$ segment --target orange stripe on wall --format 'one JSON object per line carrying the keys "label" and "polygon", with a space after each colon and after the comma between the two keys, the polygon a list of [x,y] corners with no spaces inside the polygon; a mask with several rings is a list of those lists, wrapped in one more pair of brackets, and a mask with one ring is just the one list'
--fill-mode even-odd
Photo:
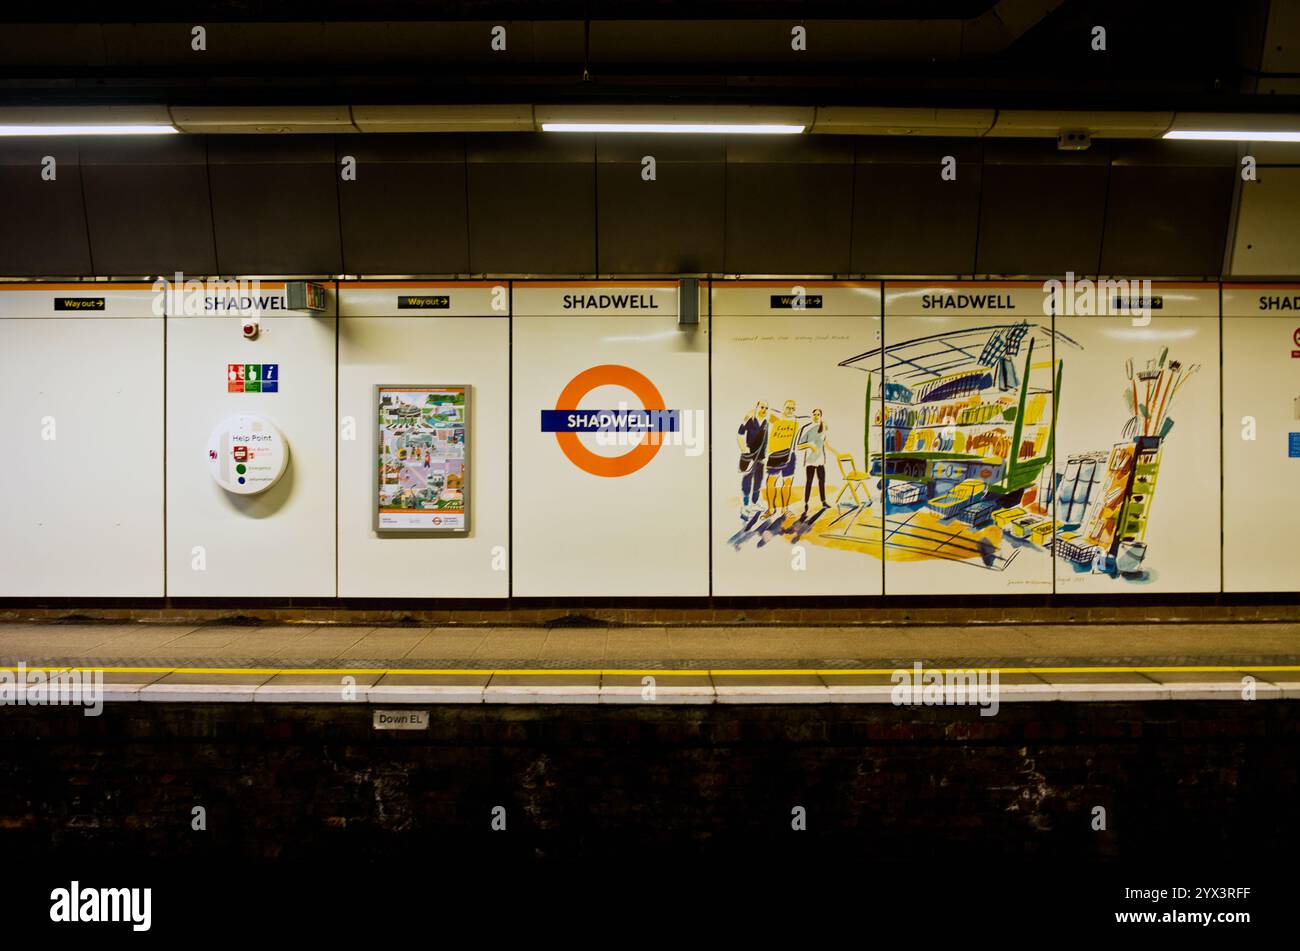
{"label": "orange stripe on wall", "polygon": [[823,280],[801,280],[797,278],[783,281],[763,280],[720,280],[712,282],[712,287],[716,289],[739,288],[789,288],[795,285],[806,287],[835,287],[858,288],[874,288],[880,286],[881,281],[845,281]]}
{"label": "orange stripe on wall", "polygon": [[154,290],[153,284],[148,283],[110,283],[104,282],[68,283],[0,282],[0,291],[21,291],[34,292],[57,291],[81,291],[85,292],[113,290]]}
{"label": "orange stripe on wall", "polygon": [[951,280],[927,280],[889,281],[884,282],[886,291],[892,288],[939,287],[961,287],[965,288],[978,287],[1040,288],[1051,278],[1040,281],[973,281]]}
{"label": "orange stripe on wall", "polygon": [[342,289],[371,289],[444,288],[450,289],[465,288],[490,288],[508,285],[509,281],[503,279],[499,281],[443,281],[439,282],[417,281],[350,281],[338,282],[338,287]]}
{"label": "orange stripe on wall", "polygon": [[653,280],[641,281],[579,281],[511,281],[517,286],[523,288],[565,288],[574,287],[611,288],[618,287],[635,288],[639,287],[663,289],[677,289],[677,282],[666,282]]}

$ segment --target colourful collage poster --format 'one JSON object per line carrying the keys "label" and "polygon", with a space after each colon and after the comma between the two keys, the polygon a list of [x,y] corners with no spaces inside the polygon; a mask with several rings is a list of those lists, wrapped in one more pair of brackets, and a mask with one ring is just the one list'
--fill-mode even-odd
{"label": "colourful collage poster", "polygon": [[462,533],[468,531],[468,486],[467,479],[469,386],[376,386],[377,424],[376,532],[407,531]]}

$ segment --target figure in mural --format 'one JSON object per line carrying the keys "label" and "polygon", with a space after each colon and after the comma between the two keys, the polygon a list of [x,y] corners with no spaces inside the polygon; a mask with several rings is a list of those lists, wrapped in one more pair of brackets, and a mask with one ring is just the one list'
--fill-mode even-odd
{"label": "figure in mural", "polygon": [[769,418],[768,456],[766,464],[767,476],[765,495],[768,505],[763,517],[771,517],[779,511],[783,514],[788,512],[793,476],[797,461],[794,445],[799,426],[794,400],[786,400],[781,414],[770,413]]}
{"label": "figure in mural", "polygon": [[742,514],[751,514],[758,509],[762,499],[764,464],[767,451],[768,435],[768,403],[760,399],[751,412],[744,417],[737,431],[737,440],[740,453],[739,470],[742,475]]}
{"label": "figure in mural", "polygon": [[833,455],[837,455],[836,450],[827,441],[829,431],[820,408],[815,408],[812,412],[812,420],[801,430],[796,449],[804,453],[803,461],[805,476],[803,518],[807,519],[814,478],[817,482],[822,510],[828,508],[825,486],[826,453],[828,449]]}

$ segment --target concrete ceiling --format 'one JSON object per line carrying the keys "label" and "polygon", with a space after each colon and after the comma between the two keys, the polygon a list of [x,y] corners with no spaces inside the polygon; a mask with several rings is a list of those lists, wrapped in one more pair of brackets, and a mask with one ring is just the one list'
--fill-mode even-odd
{"label": "concrete ceiling", "polygon": [[[1199,0],[970,0],[921,4],[879,0],[860,2],[505,2],[334,2],[303,3],[212,2],[193,5],[181,21],[173,4],[105,4],[9,5],[0,14],[0,106],[98,103],[171,105],[457,103],[746,103],[876,106],[1233,111],[1253,108],[1257,93],[1266,93],[1270,112],[1297,108],[1294,68],[1300,22],[1279,0],[1214,3]],[[807,30],[807,50],[791,49],[791,29]],[[191,49],[193,26],[206,29],[206,51]],[[491,29],[506,27],[506,50],[492,49]],[[1095,25],[1107,29],[1105,51],[1091,48]]]}

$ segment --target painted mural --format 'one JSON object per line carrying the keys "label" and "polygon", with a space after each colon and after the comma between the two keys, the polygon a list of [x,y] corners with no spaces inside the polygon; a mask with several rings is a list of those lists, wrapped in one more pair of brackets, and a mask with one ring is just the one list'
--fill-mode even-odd
{"label": "painted mural", "polygon": [[[884,344],[826,366],[820,376],[827,383],[841,373],[860,373],[858,424],[825,411],[815,393],[808,401],[785,398],[778,382],[751,389],[752,401],[733,424],[735,435],[738,496],[733,497],[727,546],[739,554],[775,545],[804,543],[886,559],[886,591],[1006,590],[1018,583],[1051,586],[1053,554],[1076,572],[1095,573],[1142,584],[1161,554],[1147,552],[1146,529],[1152,515],[1165,444],[1173,435],[1180,394],[1194,383],[1200,365],[1183,360],[1167,346],[1117,361],[1106,355],[1112,378],[1067,379],[1072,356],[1083,353],[1081,343],[1037,321],[905,316],[886,319]],[[1091,414],[1118,418],[1112,440],[1066,455],[1057,446],[1062,387],[1086,389]],[[1126,417],[1105,408],[1122,400]]]}
{"label": "painted mural", "polygon": [[766,288],[746,299],[720,301],[713,318],[715,356],[712,380],[713,504],[713,591],[730,595],[881,594],[884,581],[879,560],[862,558],[858,541],[832,539],[829,527],[836,515],[870,504],[868,489],[855,475],[865,467],[866,401],[861,374],[836,367],[845,355],[880,347],[881,320],[862,313],[879,310],[879,297],[837,288],[843,296],[812,297],[822,308],[799,312],[763,311],[774,288]]}
{"label": "painted mural", "polygon": [[[1053,548],[1057,592],[1160,591],[1217,591],[1220,581],[1219,534],[1220,513],[1218,321],[1211,317],[1156,314],[1149,323],[1117,317],[1058,316],[1054,327],[1083,347],[1073,361],[1067,360],[1056,441],[1056,481],[1053,487],[1057,526]],[[1179,304],[1170,292],[1165,297],[1166,310]]]}
{"label": "painted mural", "polygon": [[1176,426],[1173,411],[1179,393],[1197,373],[1201,366],[1171,359],[1168,346],[1137,366],[1131,357],[1123,366],[1127,382],[1121,394],[1129,414],[1118,441],[1108,447],[1067,455],[1054,487],[1060,528],[1055,533],[1055,554],[1078,572],[1104,573],[1137,581],[1148,581],[1146,529],[1153,511],[1164,446]]}

